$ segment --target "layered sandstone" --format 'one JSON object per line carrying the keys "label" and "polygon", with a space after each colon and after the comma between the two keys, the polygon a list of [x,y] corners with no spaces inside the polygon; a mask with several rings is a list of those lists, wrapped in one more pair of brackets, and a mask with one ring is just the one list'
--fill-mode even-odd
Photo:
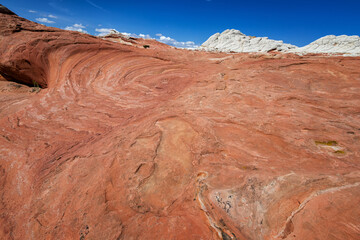
{"label": "layered sandstone", "polygon": [[360,146],[360,58],[331,57],[318,55],[302,56],[287,54],[237,54],[213,53],[175,49],[152,40],[133,39],[131,45],[117,42],[115,37],[105,40],[85,34],[50,28],[1,12],[0,17],[0,74],[4,77],[0,83],[0,239],[328,239],[359,239],[360,213]]}

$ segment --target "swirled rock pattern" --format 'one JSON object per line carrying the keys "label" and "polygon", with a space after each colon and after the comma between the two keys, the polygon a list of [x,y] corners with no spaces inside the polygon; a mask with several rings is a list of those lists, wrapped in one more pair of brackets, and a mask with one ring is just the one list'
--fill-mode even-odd
{"label": "swirled rock pattern", "polygon": [[281,54],[233,54],[200,52],[175,49],[152,40],[133,39],[131,44],[124,44],[114,38],[105,40],[85,34],[50,28],[1,12],[0,17],[0,181],[0,239],[274,239],[359,239],[360,229],[360,146],[360,58],[285,55]]}

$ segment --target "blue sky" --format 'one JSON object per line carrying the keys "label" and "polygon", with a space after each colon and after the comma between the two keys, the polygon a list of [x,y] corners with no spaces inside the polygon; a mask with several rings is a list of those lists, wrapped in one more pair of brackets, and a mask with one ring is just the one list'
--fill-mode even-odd
{"label": "blue sky", "polygon": [[340,1],[324,0],[248,0],[244,1],[218,0],[156,0],[148,1],[140,0],[134,1],[128,0],[124,1],[88,0],[3,0],[1,3],[22,17],[50,26],[73,30],[85,31],[94,35],[105,33],[107,29],[115,29],[119,31],[159,39],[166,43],[178,46],[190,47],[196,45],[200,45],[213,34],[230,28],[237,29],[247,35],[256,36],[267,36],[272,39],[281,40],[299,46],[303,46],[325,35],[333,34],[338,35],[360,35],[360,0],[344,0]]}

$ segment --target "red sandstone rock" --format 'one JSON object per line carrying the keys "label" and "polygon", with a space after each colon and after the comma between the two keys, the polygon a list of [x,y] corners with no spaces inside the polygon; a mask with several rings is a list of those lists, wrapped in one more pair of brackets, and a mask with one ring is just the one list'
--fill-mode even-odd
{"label": "red sandstone rock", "polygon": [[[0,13],[0,74],[8,80],[0,83],[0,239],[360,239],[360,154],[359,150],[360,126],[360,58],[328,57],[316,55],[302,57],[288,54],[220,54],[175,49],[153,41],[135,39],[132,46],[93,37],[89,35],[46,27],[26,20],[17,16]],[[144,43],[151,46],[147,49],[143,48]]]}

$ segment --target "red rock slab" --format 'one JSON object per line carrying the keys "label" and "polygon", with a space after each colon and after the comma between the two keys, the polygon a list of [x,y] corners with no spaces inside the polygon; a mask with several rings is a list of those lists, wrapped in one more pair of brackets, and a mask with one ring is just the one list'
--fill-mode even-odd
{"label": "red rock slab", "polygon": [[359,166],[360,106],[360,57],[332,57],[320,55],[299,56],[292,54],[227,54],[175,49],[154,41],[138,40],[132,45],[101,39],[85,34],[46,27],[16,16],[0,12],[0,74],[7,80],[0,83],[0,239],[245,239],[359,239],[359,194],[360,172]]}

